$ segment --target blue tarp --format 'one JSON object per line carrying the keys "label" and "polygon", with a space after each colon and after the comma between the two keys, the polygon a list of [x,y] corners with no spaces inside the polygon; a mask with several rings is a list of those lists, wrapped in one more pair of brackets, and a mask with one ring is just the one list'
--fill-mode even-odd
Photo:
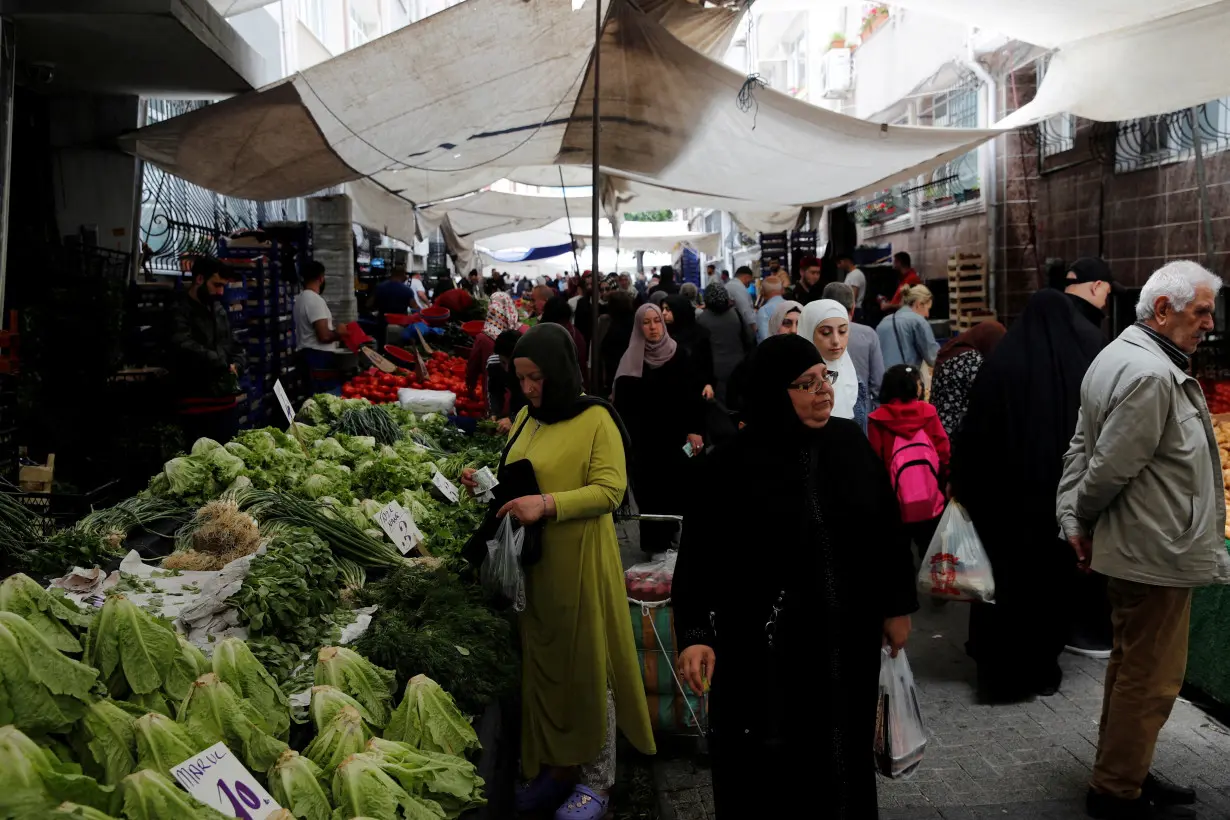
{"label": "blue tarp", "polygon": [[512,250],[487,252],[487,255],[500,262],[509,263],[530,261],[549,258],[572,253],[573,247],[571,243],[545,247],[533,248],[526,250]]}

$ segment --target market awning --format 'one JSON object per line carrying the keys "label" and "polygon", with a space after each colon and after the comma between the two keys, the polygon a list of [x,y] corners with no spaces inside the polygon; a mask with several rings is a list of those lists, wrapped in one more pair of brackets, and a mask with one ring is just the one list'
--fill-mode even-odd
{"label": "market awning", "polygon": [[461,237],[472,241],[483,237],[544,226],[561,218],[591,213],[592,199],[588,197],[538,196],[519,195],[493,191],[479,193],[418,208],[419,219],[428,230],[434,230],[447,217],[452,229]]}
{"label": "market awning", "polygon": [[[588,76],[591,12],[576,12],[559,0],[470,0],[269,87],[136,131],[123,143],[135,153],[170,172],[213,190],[254,200],[297,196],[364,178],[401,200],[420,203],[479,189],[507,173],[529,176],[556,165],[590,166],[591,81]],[[696,49],[722,49],[738,18],[728,9],[699,7],[682,0],[649,1],[644,12],[625,0],[612,0],[601,46],[603,64],[601,169],[631,191],[635,184],[659,188],[678,206],[714,198],[738,201],[736,212],[772,212],[843,199],[913,176],[958,156],[997,131],[890,126],[853,119],[744,82],[747,78]],[[480,220],[451,227],[459,237],[536,226],[537,217],[517,214],[511,224]]]}
{"label": "market awning", "polygon": [[[1055,50],[1035,99],[997,125],[1012,127],[1042,120],[1057,113],[1068,112],[1093,120],[1113,121],[1158,115],[1230,95],[1230,54],[1224,46],[1230,33],[1230,3],[1226,0],[1032,0],[1026,4],[1015,0],[896,0],[897,4],[950,18]],[[1177,59],[1160,59],[1158,55],[1175,55]]]}

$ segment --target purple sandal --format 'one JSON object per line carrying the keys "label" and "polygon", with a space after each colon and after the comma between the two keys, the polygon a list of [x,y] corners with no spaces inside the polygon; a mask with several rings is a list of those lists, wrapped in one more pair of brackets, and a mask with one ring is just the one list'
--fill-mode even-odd
{"label": "purple sandal", "polygon": [[609,797],[602,797],[585,785],[577,785],[573,793],[563,805],[555,813],[554,820],[601,820],[606,814],[609,803]]}
{"label": "purple sandal", "polygon": [[530,812],[543,809],[556,804],[572,787],[573,783],[553,778],[545,768],[533,780],[522,784],[516,789],[515,804],[517,812]]}

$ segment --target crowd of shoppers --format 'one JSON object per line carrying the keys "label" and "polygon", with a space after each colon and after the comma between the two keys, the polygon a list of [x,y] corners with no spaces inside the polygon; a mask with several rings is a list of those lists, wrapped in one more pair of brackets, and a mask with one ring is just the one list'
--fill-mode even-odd
{"label": "crowd of shoppers", "polygon": [[[654,748],[621,589],[612,513],[631,500],[642,514],[683,517],[681,541],[672,522],[641,521],[639,546],[649,554],[679,548],[672,590],[680,679],[708,700],[715,812],[727,820],[763,810],[766,784],[810,784],[835,816],[875,817],[876,793],[867,747],[874,727],[880,648],[896,654],[906,643],[916,602],[916,572],[949,502],[966,508],[995,574],[995,603],[971,605],[968,651],[976,663],[979,693],[992,703],[1050,696],[1062,689],[1061,651],[1111,659],[1088,808],[1094,818],[1143,818],[1195,795],[1149,774],[1154,744],[1183,680],[1192,587],[1230,582],[1220,461],[1200,386],[1190,373],[1190,356],[1209,329],[1221,280],[1193,262],[1170,263],[1151,276],[1136,306],[1138,321],[1107,346],[1104,311],[1117,287],[1106,263],[1086,257],[1031,297],[1010,327],[983,321],[939,347],[928,320],[933,298],[904,253],[896,255],[897,289],[875,330],[859,320],[874,302],[864,273],[842,256],[843,281],[819,285],[819,261],[805,260],[797,283],[780,270],[761,279],[754,299],[749,267],[726,280],[712,268],[698,304],[666,267],[641,289],[630,277],[608,276],[598,293],[600,320],[586,333],[579,324],[589,291],[579,287],[576,301],[529,294],[542,322],[523,336],[516,307],[502,291],[493,295],[476,354],[486,366],[491,415],[511,437],[507,458],[530,460],[541,491],[503,506],[524,525],[545,521],[543,562],[527,568],[527,608],[520,621],[524,654],[522,764],[529,781],[517,796],[522,811],[558,805],[557,819],[596,820],[608,810],[616,726],[643,752]],[[741,487],[753,476],[773,477],[771,514],[714,513],[714,488]],[[586,346],[598,351],[591,397],[581,390]],[[800,658],[807,658],[807,709],[798,710]]]}

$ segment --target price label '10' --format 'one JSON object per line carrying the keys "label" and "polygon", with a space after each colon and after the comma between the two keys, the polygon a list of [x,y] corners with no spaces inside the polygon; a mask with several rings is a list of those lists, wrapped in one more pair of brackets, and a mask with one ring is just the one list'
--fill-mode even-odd
{"label": "price label '10'", "polygon": [[244,820],[262,820],[281,807],[221,741],[172,768],[171,772],[175,780],[197,800],[226,815]]}

